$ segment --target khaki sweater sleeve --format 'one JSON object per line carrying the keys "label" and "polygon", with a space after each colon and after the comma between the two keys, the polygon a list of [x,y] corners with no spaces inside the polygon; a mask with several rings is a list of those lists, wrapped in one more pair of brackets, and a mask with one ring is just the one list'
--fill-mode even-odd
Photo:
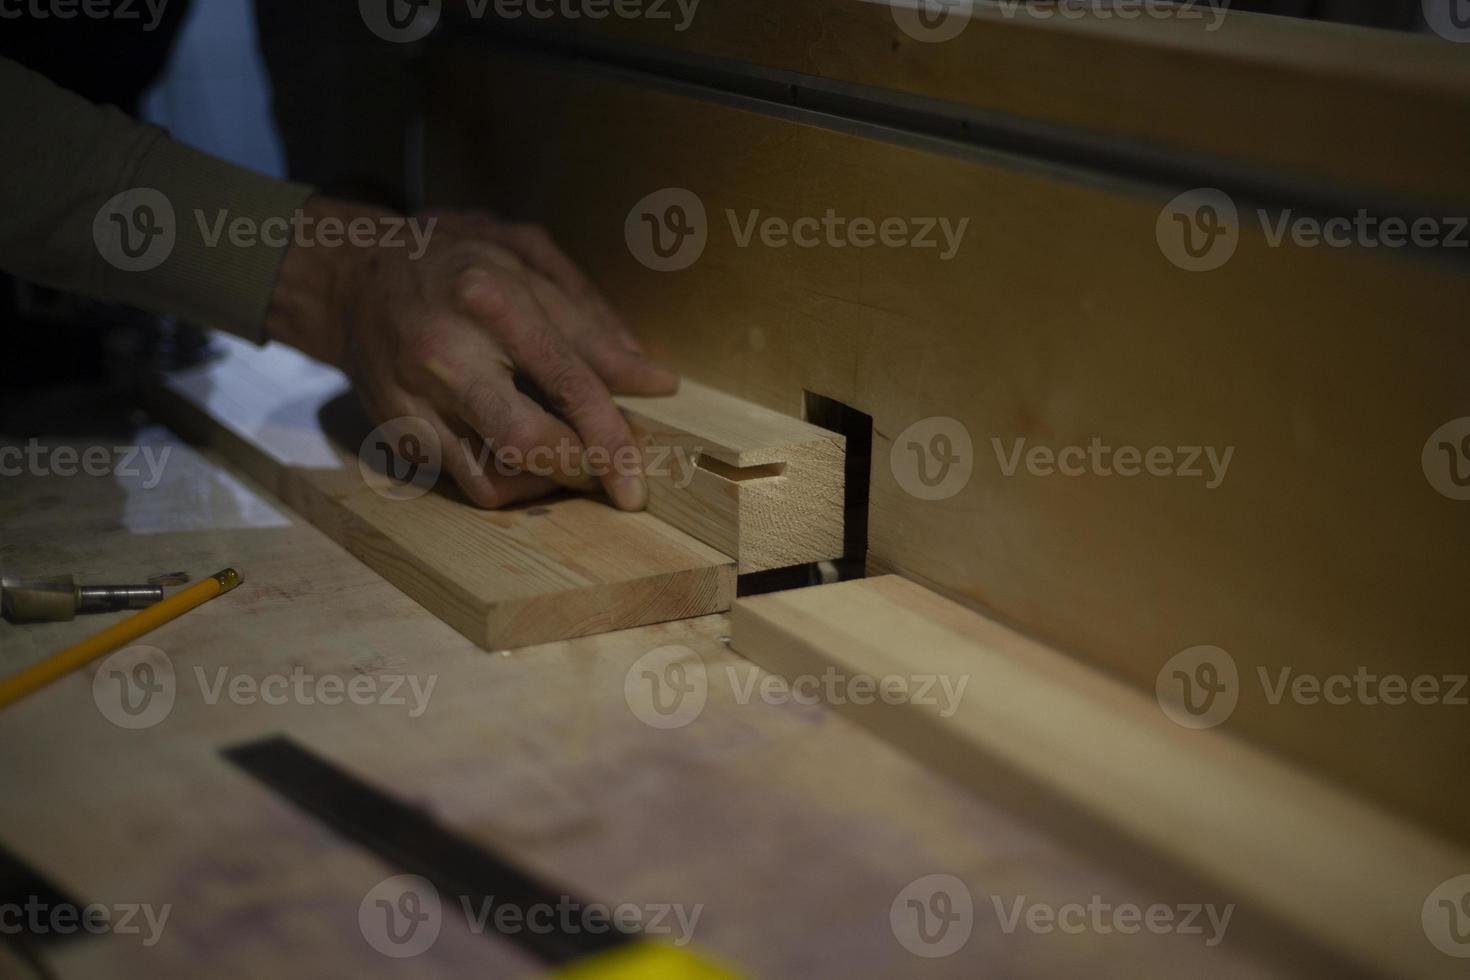
{"label": "khaki sweater sleeve", "polygon": [[265,314],[290,234],[290,219],[313,192],[307,187],[278,181],[235,166],[178,143],[157,127],[138,123],[112,107],[94,105],[9,60],[0,57],[0,132],[6,133],[6,146],[0,153],[0,269],[40,284],[179,316],[263,343]]}

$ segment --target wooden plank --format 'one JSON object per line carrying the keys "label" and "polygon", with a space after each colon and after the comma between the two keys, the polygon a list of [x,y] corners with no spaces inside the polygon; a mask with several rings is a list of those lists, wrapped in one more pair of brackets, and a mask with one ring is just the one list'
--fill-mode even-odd
{"label": "wooden plank", "polygon": [[648,512],[735,559],[740,574],[842,557],[843,541],[844,437],[691,381],[684,381],[674,397],[617,397],[644,449],[650,487]]}
{"label": "wooden plank", "polygon": [[[1465,674],[1462,583],[1470,579],[1470,531],[1461,502],[1436,493],[1420,463],[1426,440],[1447,421],[1470,415],[1461,367],[1470,357],[1461,311],[1470,306],[1470,278],[1457,266],[1386,249],[1274,247],[1246,209],[1234,257],[1211,273],[1173,266],[1155,237],[1163,206],[1182,188],[1098,185],[1015,160],[949,155],[847,132],[585,74],[570,65],[488,62],[471,53],[437,62],[427,168],[434,203],[485,207],[544,223],[638,329],[652,354],[697,381],[795,416],[811,391],[873,417],[868,546],[871,567],[899,573],[998,615],[1151,691],[1162,666],[1179,651],[1207,642],[1229,651],[1240,673],[1240,698],[1225,726],[1469,843],[1470,754],[1423,750],[1464,741],[1463,711],[1456,707],[1274,700],[1260,678],[1355,675],[1449,678]],[[826,214],[846,217],[971,219],[958,252],[946,263],[936,249],[742,246],[728,224]],[[653,191],[685,187],[702,199],[709,229],[703,254],[687,269],[659,273],[639,264],[624,238],[628,212]],[[1089,465],[1080,476],[1028,466],[1025,454],[1093,445],[1168,449],[1175,467],[1201,476],[1124,476]],[[950,425],[952,454],[963,454],[947,496],[915,495],[918,461],[936,472],[935,425]],[[1204,448],[1233,455],[1223,481],[1213,482]],[[514,162],[495,149],[516,145]]]}
{"label": "wooden plank", "polygon": [[[102,579],[184,569],[198,576],[232,563],[245,573],[240,589],[163,628],[147,640],[170,657],[176,682],[170,713],[152,727],[124,730],[106,719],[93,699],[93,668],[78,672],[0,714],[0,842],[84,903],[171,905],[161,940],[145,947],[137,935],[92,936],[46,946],[43,955],[55,977],[306,977],[336,979],[531,975],[537,969],[511,944],[458,927],[456,898],[442,895],[447,919],[434,947],[411,959],[388,959],[363,940],[358,913],[366,895],[395,870],[330,833],[218,758],[220,747],[284,731],[366,779],[420,805],[444,823],[592,901],[701,907],[693,942],[760,977],[943,978],[1207,976],[1215,980],[1269,980],[1342,973],[1292,967],[1279,948],[1250,948],[1236,918],[1221,945],[1207,948],[1198,935],[1001,932],[988,896],[1058,904],[1104,899],[1146,907],[1162,897],[952,784],[832,712],[737,698],[755,668],[727,648],[728,619],[719,615],[599,635],[489,657],[295,515],[274,507],[263,489],[161,431],[129,436],[67,420],[73,448],[129,441],[169,452],[166,481],[150,489],[143,478],[83,479],[31,472],[7,478],[0,504],[0,560],[8,568],[72,568]],[[890,905],[907,885],[937,871],[953,875],[974,895],[975,926],[967,944],[949,957],[923,961],[900,945],[889,925]],[[632,712],[624,691],[655,649],[684,648],[690,675],[708,685],[702,712],[684,728],[650,728]],[[256,683],[300,670],[309,680],[367,685],[374,696],[394,691],[405,703],[238,699],[208,700],[195,672]],[[91,633],[106,617],[22,627],[0,621],[0,666],[9,671]],[[404,677],[431,694],[418,703]]]}
{"label": "wooden plank", "polygon": [[[1430,36],[1336,25],[1192,4],[1192,16],[1097,17],[1094,4],[1072,4],[1068,15],[1053,3],[944,3],[959,31],[943,41],[927,42],[899,25],[916,3],[845,0],[701,0],[691,17],[577,17],[547,8],[543,17],[514,16],[497,21],[495,4],[473,26],[585,45],[602,45],[643,66],[695,63],[721,69],[740,64],[937,101],[953,117],[1072,139],[1085,147],[1110,144],[1149,154],[1228,163],[1236,173],[1244,169],[1362,195],[1462,208],[1470,201],[1462,176],[1470,159],[1470,135],[1460,123],[1470,105],[1470,63],[1461,46]],[[447,6],[463,19],[461,2]]]}
{"label": "wooden plank", "polygon": [[[834,705],[869,729],[982,793],[989,790],[996,762],[1039,786],[1059,803],[1082,810],[1281,917],[1330,946],[1392,976],[1459,977],[1462,966],[1427,942],[1420,909],[1435,887],[1470,866],[1469,855],[1219,731],[1186,729],[1169,720],[1156,702],[1137,691],[895,575],[739,599],[731,613],[734,649],[795,685],[799,677],[822,677],[833,671],[847,691],[856,677],[873,679],[869,695],[837,698]],[[872,690],[901,683],[909,695],[873,696]]]}
{"label": "wooden plank", "polygon": [[520,646],[706,614],[729,607],[735,585],[731,561],[647,513],[628,514],[592,498],[573,497],[498,511],[483,511],[445,495],[431,494],[410,502],[384,498],[365,485],[355,471],[308,472],[291,471],[281,497],[325,533],[480,646],[489,649]]}
{"label": "wooden plank", "polygon": [[647,513],[624,513],[591,498],[566,497],[494,512],[477,509],[454,494],[433,492],[403,500],[362,476],[356,451],[367,428],[348,401],[343,376],[279,345],[260,350],[237,340],[221,338],[226,357],[169,378],[156,403],[172,422],[213,443],[334,540],[474,642],[486,649],[519,646],[706,614],[727,608],[735,592],[732,560]]}

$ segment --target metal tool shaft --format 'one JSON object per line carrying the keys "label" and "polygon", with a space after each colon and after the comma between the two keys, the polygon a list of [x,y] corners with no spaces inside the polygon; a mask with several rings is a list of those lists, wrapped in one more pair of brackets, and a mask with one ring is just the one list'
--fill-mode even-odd
{"label": "metal tool shaft", "polygon": [[163,599],[163,588],[150,585],[94,586],[77,586],[71,575],[23,580],[7,579],[0,583],[0,608],[8,619],[18,623],[68,621],[76,615],[148,608]]}
{"label": "metal tool shaft", "polygon": [[81,586],[77,588],[76,612],[88,613],[147,608],[163,599],[163,589],[157,586]]}

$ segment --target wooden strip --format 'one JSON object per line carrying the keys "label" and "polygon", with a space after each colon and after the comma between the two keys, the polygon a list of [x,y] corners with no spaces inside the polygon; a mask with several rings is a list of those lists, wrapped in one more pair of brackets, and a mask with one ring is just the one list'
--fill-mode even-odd
{"label": "wooden strip", "polygon": [[648,512],[735,559],[740,574],[841,557],[843,548],[844,438],[837,434],[686,380],[676,395],[664,398],[621,397],[617,399],[644,447],[650,492]]}
{"label": "wooden strip", "polygon": [[[1426,440],[1448,421],[1470,415],[1462,370],[1470,351],[1461,311],[1470,306],[1470,277],[1451,263],[1420,261],[1402,250],[1277,246],[1246,206],[1235,255],[1213,272],[1173,266],[1156,238],[1162,210],[1178,188],[1153,195],[1068,181],[1045,169],[958,158],[583,74],[568,66],[483,61],[473,54],[437,63],[427,170],[434,204],[477,206],[544,223],[637,328],[650,353],[701,383],[795,416],[809,391],[873,417],[868,548],[872,568],[898,572],[1022,627],[1151,691],[1162,664],[1199,643],[1224,647],[1240,669],[1241,697],[1227,727],[1469,843],[1470,754],[1423,749],[1464,742],[1463,707],[1273,702],[1259,677],[1355,675],[1447,678],[1465,674],[1462,584],[1470,579],[1470,527],[1463,502],[1436,492],[1420,462]],[[950,261],[937,248],[769,247],[756,229],[743,247],[737,235],[753,221],[825,216],[969,221]],[[639,264],[624,234],[629,211],[660,188],[686,188],[702,200],[709,234],[702,254],[688,268],[662,273]],[[1080,473],[1029,465],[1028,456],[1095,444],[1110,452]],[[1116,473],[1113,452],[1164,450],[1176,476]],[[961,457],[942,487],[921,486],[919,464],[934,478],[950,456]]]}
{"label": "wooden strip", "polygon": [[1461,966],[1427,942],[1419,911],[1434,887],[1470,867],[1469,856],[1217,730],[1191,730],[1176,725],[1146,696],[900,577],[887,576],[740,599],[731,612],[733,648],[789,681],[835,669],[839,678],[900,678],[916,693],[924,678],[940,679],[926,698],[836,699],[833,706],[917,757],[986,794],[995,790],[986,777],[997,763],[1042,788],[1056,803],[1077,808],[1268,910],[1314,938],[1392,976],[1458,977]]}
{"label": "wooden strip", "polygon": [[482,511],[447,493],[432,492],[409,500],[382,495],[361,476],[355,452],[345,448],[362,440],[338,434],[332,415],[355,418],[342,375],[277,345],[262,350],[223,336],[227,357],[170,378],[156,400],[165,417],[187,433],[211,442],[343,547],[482,648],[516,647],[707,614],[727,609],[734,595],[735,573],[731,559],[647,513],[624,513],[591,498],[567,497],[500,511]]}
{"label": "wooden strip", "polygon": [[[1003,932],[996,924],[989,895],[1086,904],[1097,893],[1113,903],[1149,907],[1161,896],[957,787],[837,716],[740,696],[757,669],[728,650],[724,614],[609,633],[488,657],[293,514],[268,527],[218,524],[236,495],[271,509],[230,473],[166,435],[168,480],[145,490],[140,479],[80,479],[32,469],[4,480],[0,558],[9,567],[143,573],[238,563],[247,579],[225,605],[212,603],[149,640],[171,658],[175,679],[167,717],[154,727],[123,731],[98,709],[91,676],[74,676],[0,715],[0,841],[82,902],[149,903],[173,908],[160,942],[150,947],[126,935],[71,942],[46,963],[56,977],[218,977],[534,977],[537,965],[513,946],[446,925],[432,949],[391,969],[359,929],[358,907],[395,870],[335,840],[218,758],[219,747],[278,731],[309,742],[326,757],[465,830],[480,847],[512,851],[536,874],[617,902],[701,905],[693,941],[762,977],[969,980],[977,976],[1208,977],[1212,980],[1279,980],[1344,973],[1291,967],[1278,947],[1251,947],[1233,922],[1223,944],[1207,948],[1199,935]],[[888,929],[890,903],[917,878],[939,872],[955,875],[974,893],[975,929],[962,950],[922,964]],[[623,693],[648,693],[649,651],[682,648],[692,682],[708,689],[699,718],[682,729],[649,728]],[[83,620],[19,626],[0,621],[0,656],[8,668],[34,661],[98,628]],[[231,685],[299,672],[343,690],[373,677],[375,697],[237,700]],[[52,413],[74,437],[44,446],[111,445],[119,433],[87,429],[87,419]],[[163,523],[138,536],[123,516],[143,505],[157,510]],[[6,957],[0,941],[0,977],[34,977],[34,969]],[[460,903],[441,894],[446,915]]]}

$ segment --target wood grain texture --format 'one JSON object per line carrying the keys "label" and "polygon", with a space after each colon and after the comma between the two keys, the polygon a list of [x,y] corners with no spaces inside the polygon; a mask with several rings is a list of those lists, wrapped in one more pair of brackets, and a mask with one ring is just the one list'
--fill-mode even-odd
{"label": "wood grain texture", "polygon": [[675,395],[663,398],[617,397],[645,452],[650,513],[735,559],[741,574],[842,557],[843,546],[844,439],[840,435],[687,380]]}
{"label": "wood grain texture", "polygon": [[1076,808],[1142,842],[1387,976],[1448,977],[1461,975],[1461,964],[1427,943],[1420,909],[1433,888],[1470,866],[1469,855],[1217,730],[1190,730],[1172,723],[1151,698],[896,575],[739,599],[731,612],[733,646],[738,652],[789,681],[834,670],[837,677],[904,680],[911,697],[839,699],[836,707],[923,761],[985,793],[996,763],[1039,785],[1059,805]]}
{"label": "wood grain texture", "polygon": [[648,513],[622,513],[601,500],[575,497],[498,511],[484,511],[436,492],[409,502],[384,498],[367,487],[355,471],[316,472],[293,470],[282,488],[282,498],[328,535],[463,634],[487,649],[514,647],[701,615],[727,608],[734,590],[734,572],[728,557],[702,545]]}
{"label": "wood grain texture", "polygon": [[[156,428],[129,440],[170,452],[165,483],[28,474],[8,478],[0,502],[0,560],[9,568],[65,567],[102,578],[183,569],[200,576],[232,563],[245,573],[241,588],[162,628],[147,641],[170,657],[177,685],[169,715],[153,727],[126,731],[106,719],[93,699],[93,668],[76,673],[0,714],[0,842],[84,903],[145,903],[172,908],[159,942],[145,947],[137,935],[88,936],[45,946],[42,955],[55,977],[130,980],[285,977],[349,980],[535,975],[537,968],[514,943],[469,932],[447,894],[444,929],[429,951],[391,960],[364,942],[358,911],[369,891],[398,870],[331,832],[219,758],[219,748],[285,731],[348,770],[434,815],[442,823],[590,902],[699,906],[694,944],[761,977],[968,980],[978,975],[1135,980],[1140,976],[1256,980],[1337,975],[1290,962],[1279,948],[1250,948],[1235,924],[1216,948],[1191,935],[1001,932],[988,898],[1150,904],[1162,896],[934,774],[835,713],[736,697],[756,668],[727,649],[724,614],[632,629],[488,656],[237,472]],[[911,881],[938,871],[957,876],[976,897],[974,935],[954,956],[922,961],[900,945],[889,927],[890,904]],[[624,688],[651,650],[680,646],[708,685],[701,715],[682,729],[653,729],[632,712]],[[257,683],[294,672],[403,696],[399,704],[208,699],[195,668],[212,684],[219,673]],[[0,670],[15,670],[83,637],[114,616],[19,627],[0,621]],[[117,430],[67,423],[75,448],[117,442]],[[0,953],[0,975],[30,975]],[[405,677],[430,695],[416,702]]]}
{"label": "wood grain texture", "polygon": [[[1066,134],[1086,144],[1122,143],[1146,154],[1169,153],[1374,196],[1462,209],[1470,200],[1462,175],[1470,152],[1470,133],[1460,122],[1470,110],[1470,62],[1461,46],[1431,37],[1228,10],[1218,21],[1203,2],[1191,5],[1192,17],[1096,17],[1094,4],[1072,4],[1070,17],[1051,3],[956,3],[951,10],[969,10],[969,19],[956,36],[938,43],[921,41],[900,27],[894,15],[913,4],[838,0],[703,0],[677,31],[668,19],[566,17],[548,8],[547,18],[518,17],[495,25],[513,37],[524,34],[587,44],[620,45],[642,63],[695,58],[716,66],[739,63],[947,102],[952,116]],[[477,29],[493,21],[493,4]]]}
{"label": "wood grain texture", "polygon": [[[482,206],[544,223],[640,332],[650,353],[695,380],[795,416],[810,391],[873,416],[868,546],[872,568],[904,574],[1026,629],[1151,691],[1160,668],[1179,651],[1208,642],[1232,654],[1243,685],[1229,728],[1469,843],[1470,756],[1446,748],[1465,742],[1465,713],[1458,707],[1272,702],[1259,677],[1355,674],[1452,677],[1465,674],[1462,583],[1470,579],[1470,527],[1462,503],[1435,492],[1421,465],[1421,449],[1440,425],[1470,414],[1462,367],[1470,357],[1470,279],[1460,267],[1386,250],[1274,247],[1246,208],[1236,254],[1215,272],[1185,272],[1166,259],[1155,235],[1162,207],[1183,188],[1098,185],[1012,159],[952,156],[671,93],[581,74],[574,67],[486,61],[470,53],[437,61],[428,166],[435,203]],[[970,218],[960,250],[946,263],[932,249],[740,247],[728,225],[757,212],[791,221],[831,210],[842,216]],[[653,272],[633,258],[623,233],[628,212],[652,191],[683,186],[702,198],[710,231],[702,256],[679,272]],[[1091,444],[1171,449],[1176,468],[1209,473],[1202,447],[1234,452],[1223,482],[1196,477],[1034,471],[1010,454]],[[926,500],[911,494],[913,425],[952,418],[967,436],[970,470],[953,496]]]}
{"label": "wood grain texture", "polygon": [[490,649],[569,638],[720,611],[733,599],[735,573],[731,559],[647,513],[625,513],[595,499],[568,497],[497,511],[480,510],[447,490],[404,500],[385,495],[361,475],[355,450],[368,428],[345,401],[342,375],[279,346],[262,349],[222,338],[227,357],[169,379],[156,401],[167,417],[189,433],[213,443],[329,536],[478,645]]}

